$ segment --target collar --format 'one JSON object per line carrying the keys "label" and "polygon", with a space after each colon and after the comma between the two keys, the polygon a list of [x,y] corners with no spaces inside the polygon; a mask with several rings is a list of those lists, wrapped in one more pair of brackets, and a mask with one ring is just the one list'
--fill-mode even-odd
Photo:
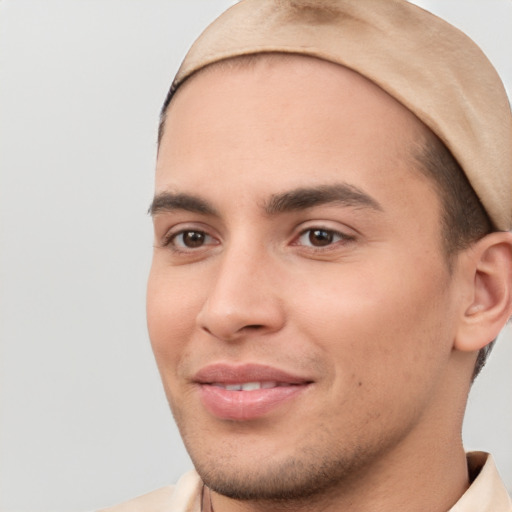
{"label": "collar", "polygon": [[472,482],[467,490],[459,500],[448,512],[512,512],[512,503],[507,491],[500,477],[493,459],[491,455],[483,452],[471,452],[467,454],[469,476],[470,475]]}

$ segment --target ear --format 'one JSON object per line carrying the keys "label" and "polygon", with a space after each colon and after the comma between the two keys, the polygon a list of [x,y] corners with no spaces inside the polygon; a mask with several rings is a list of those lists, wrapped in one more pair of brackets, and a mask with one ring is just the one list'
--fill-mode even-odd
{"label": "ear", "polygon": [[474,244],[467,250],[463,264],[463,271],[465,275],[469,293],[463,307],[463,316],[458,329],[455,341],[454,348],[463,351],[478,351],[496,338],[512,314],[512,232],[495,232],[486,236]]}

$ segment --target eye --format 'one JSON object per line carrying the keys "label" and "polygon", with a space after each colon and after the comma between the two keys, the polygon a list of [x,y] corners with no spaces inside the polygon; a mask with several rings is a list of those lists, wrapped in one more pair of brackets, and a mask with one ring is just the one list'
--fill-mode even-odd
{"label": "eye", "polygon": [[196,230],[183,230],[171,236],[167,243],[174,246],[178,249],[195,249],[200,248],[206,245],[211,245],[215,243],[214,238],[202,231]]}
{"label": "eye", "polygon": [[332,230],[321,228],[313,228],[303,231],[298,240],[299,245],[319,248],[328,246],[341,241],[350,239],[351,238],[339,232]]}

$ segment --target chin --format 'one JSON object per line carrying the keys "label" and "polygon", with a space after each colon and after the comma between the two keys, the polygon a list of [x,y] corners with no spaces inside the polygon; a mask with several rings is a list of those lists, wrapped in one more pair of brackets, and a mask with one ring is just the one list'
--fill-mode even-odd
{"label": "chin", "polygon": [[305,467],[302,463],[292,460],[277,466],[260,467],[256,473],[254,467],[242,472],[237,470],[217,467],[213,470],[205,472],[198,468],[198,472],[206,485],[215,492],[233,499],[242,500],[269,501],[300,500],[310,498],[315,495],[323,494],[333,483],[329,481],[333,475],[318,468]]}
{"label": "chin", "polygon": [[368,454],[361,450],[352,450],[350,456],[346,457],[330,452],[319,453],[313,449],[306,448],[295,451],[293,456],[278,459],[274,454],[244,455],[239,452],[235,455],[227,450],[215,450],[215,455],[202,453],[200,457],[195,457],[192,451],[191,456],[195,467],[203,482],[214,492],[236,500],[272,501],[309,500],[329,493],[329,489],[339,489],[360,466],[363,460],[368,460]]}

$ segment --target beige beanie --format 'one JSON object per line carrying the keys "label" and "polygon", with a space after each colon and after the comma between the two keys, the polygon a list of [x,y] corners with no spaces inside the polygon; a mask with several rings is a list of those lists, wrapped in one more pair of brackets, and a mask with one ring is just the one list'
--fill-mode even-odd
{"label": "beige beanie", "polygon": [[186,56],[175,78],[171,91],[175,90],[190,75],[209,64],[236,56],[268,52],[283,52],[313,56],[351,68],[374,82],[409,109],[442,139],[462,167],[497,230],[510,230],[512,226],[512,113],[504,87],[495,69],[477,45],[463,33],[438,17],[404,0],[242,0],[217,18],[195,42]]}

